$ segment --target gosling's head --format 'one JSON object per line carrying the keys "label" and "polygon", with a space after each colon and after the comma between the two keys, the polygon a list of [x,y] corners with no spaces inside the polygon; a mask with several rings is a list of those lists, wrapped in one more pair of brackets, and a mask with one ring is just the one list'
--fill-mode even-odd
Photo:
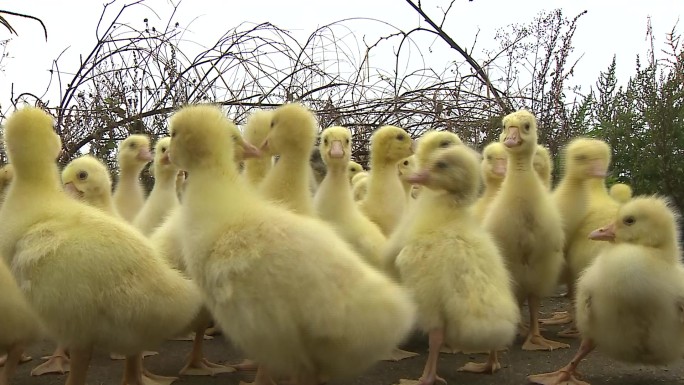
{"label": "gosling's head", "polygon": [[376,161],[389,164],[395,164],[400,160],[413,154],[414,144],[409,134],[403,129],[399,127],[390,125],[386,125],[378,128],[372,135],[370,140],[371,154],[371,162]]}
{"label": "gosling's head", "polygon": [[62,171],[62,182],[65,190],[70,196],[87,202],[91,202],[111,193],[112,183],[109,170],[105,164],[95,157],[88,155],[84,155],[72,160]]}
{"label": "gosling's head", "polygon": [[398,172],[399,176],[402,181],[407,181],[407,178],[416,171],[417,164],[416,163],[416,158],[415,154],[400,160],[397,164]]}
{"label": "gosling's head", "polygon": [[446,148],[455,145],[459,145],[463,144],[458,135],[452,132],[446,131],[441,131],[431,130],[424,133],[418,140],[415,153],[416,153],[416,163],[418,167],[421,167],[427,163],[432,153],[439,148]]}
{"label": "gosling's head", "polygon": [[178,171],[177,167],[172,164],[171,163],[168,156],[168,150],[171,137],[164,137],[159,139],[155,145],[153,165],[150,169],[152,175],[156,178],[161,178],[165,176],[169,178],[174,178]]}
{"label": "gosling's head", "polygon": [[482,162],[481,166],[484,180],[489,181],[503,181],[507,170],[507,154],[505,146],[500,142],[492,142],[485,147],[482,152]]}
{"label": "gosling's head", "polygon": [[154,158],[150,149],[150,141],[149,136],[142,134],[131,134],[119,144],[117,157],[120,169],[141,169]]}
{"label": "gosling's head", "polygon": [[14,177],[14,170],[12,164],[7,164],[0,169],[0,196],[4,196],[4,195],[8,188]]}
{"label": "gosling's head", "polygon": [[17,174],[21,172],[29,172],[54,164],[61,150],[61,138],[55,133],[53,117],[44,111],[36,107],[25,107],[16,111],[8,118],[4,127],[4,133],[5,147],[9,161]]}
{"label": "gosling's head", "polygon": [[628,184],[620,183],[614,183],[610,188],[609,193],[611,197],[619,203],[622,204],[629,202],[632,198],[633,194],[632,188]]}
{"label": "gosling's head", "polygon": [[171,139],[168,151],[171,162],[179,168],[186,171],[192,175],[193,171],[209,168],[238,168],[234,158],[242,151],[246,153],[254,152],[259,153],[256,149],[243,140],[236,126],[222,111],[218,106],[206,104],[188,105],[178,110],[169,120],[169,128]]}
{"label": "gosling's head", "polygon": [[443,190],[455,196],[461,203],[468,204],[474,202],[478,195],[480,183],[480,157],[478,153],[467,146],[463,145],[461,146],[453,146],[436,150],[431,155],[426,165],[422,167],[419,171],[408,178],[410,183],[423,185],[432,190]]}
{"label": "gosling's head", "polygon": [[367,178],[369,174],[370,173],[366,171],[362,171],[358,173],[351,178],[351,183],[353,187],[357,182],[358,182],[363,179]]}
{"label": "gosling's head", "polygon": [[273,110],[261,110],[257,109],[252,111],[249,116],[243,129],[242,135],[245,141],[255,146],[261,146],[266,139],[271,129],[271,123],[273,115]]}
{"label": "gosling's head", "polygon": [[602,140],[590,138],[575,138],[566,146],[564,154],[565,156],[565,171],[566,177],[575,180],[585,180],[593,178],[605,178],[607,174],[611,156],[610,146]]}
{"label": "gosling's head", "polygon": [[547,148],[539,144],[538,143],[533,159],[533,167],[538,176],[543,182],[546,186],[550,188],[551,184],[553,165],[550,152]]}
{"label": "gosling's head", "polygon": [[289,103],[281,106],[274,110],[272,115],[270,131],[261,146],[261,150],[274,155],[297,154],[308,157],[315,144],[318,124],[314,115],[308,108],[301,104],[297,103]]}
{"label": "gosling's head", "polygon": [[325,165],[329,168],[335,166],[345,168],[349,165],[351,154],[351,131],[345,127],[339,126],[333,126],[328,128],[327,128],[321,133],[321,137],[319,145],[319,153]]}
{"label": "gosling's head", "polygon": [[538,141],[537,132],[537,121],[535,116],[530,112],[526,110],[519,110],[505,116],[502,122],[504,127],[502,135],[503,143],[510,153],[534,153]]}
{"label": "gosling's head", "polygon": [[670,247],[679,240],[677,222],[678,214],[669,200],[661,197],[651,196],[653,197],[636,197],[620,207],[614,221],[608,225],[594,231],[589,235],[589,239],[608,241],[618,243],[629,243],[657,249],[664,249]]}

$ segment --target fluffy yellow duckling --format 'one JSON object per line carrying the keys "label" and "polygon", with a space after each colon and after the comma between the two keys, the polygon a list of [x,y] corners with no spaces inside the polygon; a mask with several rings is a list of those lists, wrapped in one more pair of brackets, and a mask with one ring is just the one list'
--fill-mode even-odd
{"label": "fluffy yellow duckling", "polygon": [[29,305],[6,264],[4,260],[0,260],[0,289],[2,293],[0,297],[0,334],[0,352],[7,353],[3,368],[0,372],[0,384],[7,385],[15,372],[17,366],[22,360],[24,348],[28,345],[38,340],[43,335],[43,329],[38,316],[33,308]]}
{"label": "fluffy yellow duckling", "polygon": [[484,226],[493,235],[502,251],[515,284],[516,295],[521,304],[527,298],[530,315],[530,328],[523,346],[523,350],[550,350],[569,347],[569,345],[545,339],[540,333],[538,319],[541,298],[552,293],[556,286],[563,263],[563,253],[564,237],[560,215],[552,200],[549,192],[533,169],[533,159],[537,146],[537,121],[533,114],[525,110],[520,110],[504,117],[503,121],[505,138],[503,142],[508,153],[508,164],[505,178],[501,187],[484,219]]}
{"label": "fluffy yellow duckling", "polygon": [[[113,204],[111,193],[111,179],[107,166],[98,159],[90,155],[84,155],[72,160],[62,171],[62,181],[65,191],[75,199],[80,200],[113,216],[119,217]],[[54,373],[63,374],[70,370],[70,361],[66,349],[62,346],[58,346],[50,356],[44,357],[47,361],[32,369],[31,376],[37,376]]]}
{"label": "fluffy yellow duckling", "polygon": [[381,257],[386,238],[378,226],[363,215],[353,199],[351,187],[348,182],[348,176],[351,151],[351,131],[345,127],[333,126],[322,131],[319,149],[323,160],[328,170],[315,195],[314,204],[318,217],[330,223],[342,238],[352,245],[357,252],[369,263],[379,269],[383,268]]}
{"label": "fluffy yellow duckling", "polygon": [[348,173],[350,184],[352,179],[352,178],[359,173],[364,171],[363,166],[358,163],[354,161],[350,160],[348,164]]}
{"label": "fluffy yellow duckling", "polygon": [[119,177],[113,195],[114,204],[121,217],[127,221],[132,222],[144,204],[145,200],[145,192],[139,178],[139,176],[146,164],[154,159],[150,150],[150,141],[148,135],[135,134],[128,137],[120,143],[117,156],[119,168]]}
{"label": "fluffy yellow duckling", "polygon": [[481,166],[482,174],[482,179],[484,183],[484,190],[482,194],[473,206],[473,214],[478,221],[483,222],[487,210],[500,188],[506,174],[507,164],[507,154],[506,149],[502,142],[493,142],[484,147],[482,154],[482,162]]}
{"label": "fluffy yellow duckling", "polygon": [[627,184],[623,183],[615,183],[610,187],[609,191],[609,195],[615,200],[619,203],[622,204],[629,202],[632,198],[633,194],[631,186]]}
{"label": "fluffy yellow duckling", "polygon": [[[586,238],[586,234],[612,220],[615,216],[620,205],[615,200],[611,198],[605,185],[605,178],[595,177],[587,180],[588,198],[588,204],[586,213],[572,237],[566,244],[566,259],[568,271],[571,281],[575,282],[582,273],[608,244],[604,242],[594,242]],[[594,161],[600,176],[600,168],[602,167],[605,176],[610,165],[611,153],[610,146],[604,141],[597,139],[591,139],[596,147],[594,154]],[[579,333],[574,323],[567,328],[557,334],[564,337],[579,337]]]}
{"label": "fluffy yellow duckling", "polygon": [[[446,131],[436,131],[432,130],[424,133],[418,140],[415,153],[415,167],[421,168],[429,162],[431,156],[437,149],[450,147],[454,145],[463,145],[457,134]],[[389,238],[383,254],[383,260],[389,272],[395,271],[394,264],[396,257],[404,246],[407,232],[409,227],[414,222],[417,212],[415,208],[417,204],[413,204],[410,210],[407,210],[401,221]],[[422,189],[418,191],[417,198],[421,195]],[[428,189],[427,194],[433,193]]]}
{"label": "fluffy yellow duckling", "polygon": [[191,174],[182,206],[183,247],[189,273],[204,292],[208,307],[224,333],[241,349],[260,363],[255,384],[271,384],[270,376],[291,375],[299,385],[317,385],[320,380],[358,373],[386,354],[404,338],[412,327],[415,309],[404,290],[364,262],[325,222],[312,217],[299,215],[255,195],[239,175],[232,160],[234,147],[227,133],[230,122],[217,107],[206,105],[184,107],[170,119],[172,162]]}
{"label": "fluffy yellow duckling", "polygon": [[533,166],[538,176],[549,191],[551,190],[553,168],[553,164],[549,150],[545,147],[539,144],[538,145],[533,160]]}
{"label": "fluffy yellow duckling", "polygon": [[413,153],[413,141],[407,132],[401,128],[389,125],[378,128],[371,137],[370,144],[370,170],[366,195],[359,204],[362,211],[368,218],[379,226],[385,236],[389,236],[398,224],[403,215],[407,205],[403,187],[397,171],[397,162]]}
{"label": "fluffy yellow duckling", "polygon": [[311,111],[303,105],[296,103],[290,103],[281,106],[274,111],[272,117],[271,130],[261,146],[261,150],[279,156],[278,160],[270,171],[261,182],[259,189],[263,196],[280,204],[298,214],[309,215],[314,215],[312,194],[310,185],[311,177],[311,167],[309,159],[316,139],[317,124],[316,119]]}
{"label": "fluffy yellow duckling", "polygon": [[361,172],[352,178],[352,187],[353,197],[357,204],[362,201],[365,196],[367,192],[368,181],[368,177],[369,173],[367,172]]}
{"label": "fluffy yellow duckling", "polygon": [[168,215],[173,208],[179,205],[178,195],[176,189],[177,177],[179,173],[177,168],[171,164],[168,158],[168,146],[170,142],[170,137],[164,137],[156,141],[153,166],[154,185],[142,208],[138,213],[133,221],[133,225],[137,228],[145,235],[150,235],[155,228],[159,226]]}
{"label": "fluffy yellow duckling", "polygon": [[576,370],[580,362],[595,348],[602,350],[608,356],[627,363],[652,365],[664,365],[680,360],[684,353],[684,267],[678,242],[680,236],[677,226],[677,218],[667,200],[657,197],[638,197],[622,206],[611,224],[594,231],[588,237],[595,241],[606,241],[607,246],[580,277],[577,286],[577,325],[583,338],[579,351],[568,365],[556,372],[529,376],[530,383],[549,385],[558,384],[589,385],[576,378]]}
{"label": "fluffy yellow duckling", "polygon": [[[260,110],[258,109],[251,112],[243,129],[242,137],[249,143],[256,146],[260,146],[265,141],[270,130],[273,113],[271,110]],[[244,160],[244,168],[243,173],[249,182],[254,186],[258,186],[271,169],[273,164],[272,154],[264,154],[264,156],[257,157],[253,157]]]}
{"label": "fluffy yellow duckling", "polygon": [[[127,356],[124,384],[142,385],[142,350],[160,344],[164,339],[186,327],[199,309],[200,294],[195,286],[166,264],[142,235],[129,225],[67,196],[62,187],[55,161],[61,150],[60,138],[53,132],[53,118],[38,108],[26,107],[12,114],[5,127],[5,148],[16,173],[0,212],[0,252],[12,264],[18,284],[43,322],[49,337],[70,350],[71,366],[67,385],[84,385],[93,348],[117,352]],[[169,378],[149,375],[153,381],[163,382]]]}
{"label": "fluffy yellow duckling", "polygon": [[411,176],[410,180],[431,190],[431,194],[421,194],[416,209],[418,213],[407,234],[407,243],[396,260],[402,284],[411,290],[418,305],[418,325],[429,334],[429,354],[423,374],[417,384],[432,385],[437,381],[446,382],[437,376],[437,364],[440,351],[445,342],[469,350],[492,350],[488,363],[469,363],[459,370],[463,371],[492,373],[500,368],[495,350],[510,344],[515,337],[520,314],[512,289],[510,276],[495,242],[472,215],[470,207],[475,201],[480,185],[479,154],[465,146],[453,146],[443,149],[438,149],[418,173]]}
{"label": "fluffy yellow duckling", "polygon": [[[174,338],[176,340],[193,340],[193,347],[184,367],[180,370],[179,375],[214,375],[220,373],[232,372],[236,370],[255,370],[256,366],[249,359],[237,365],[225,366],[211,362],[204,357],[203,350],[203,340],[213,338],[205,335],[212,318],[207,309],[203,308],[193,323],[193,335]],[[161,226],[157,227],[150,236],[152,243],[162,254],[173,267],[181,271],[188,276],[187,267],[183,258],[183,253],[181,241],[182,231],[182,219],[179,206],[175,206]],[[261,153],[254,145],[246,142],[234,124],[227,127],[235,147],[233,160],[235,166],[249,159],[257,158]]]}
{"label": "fluffy yellow duckling", "polygon": [[[566,145],[563,152],[564,171],[561,180],[553,191],[552,196],[556,206],[561,216],[566,242],[564,249],[566,258],[568,261],[568,251],[579,228],[589,209],[589,200],[588,183],[594,177],[603,180],[607,173],[609,152],[603,141],[589,138],[575,138]],[[578,277],[567,264],[564,268],[562,278],[568,289],[568,296],[574,300],[574,290],[575,282]],[[558,312],[548,319],[539,320],[544,324],[559,324],[571,322],[573,318],[571,312]],[[587,238],[586,236],[578,235],[582,239]]]}
{"label": "fluffy yellow duckling", "polygon": [[114,206],[111,191],[112,182],[109,171],[106,165],[98,159],[90,155],[84,155],[72,160],[62,171],[62,181],[65,191],[74,198],[80,200],[113,216],[120,217]]}

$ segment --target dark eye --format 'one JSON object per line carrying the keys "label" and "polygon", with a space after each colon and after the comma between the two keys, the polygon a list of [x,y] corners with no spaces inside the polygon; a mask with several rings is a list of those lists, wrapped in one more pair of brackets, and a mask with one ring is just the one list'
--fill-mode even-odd
{"label": "dark eye", "polygon": [[396,139],[400,141],[403,141],[405,138],[406,137],[402,134],[398,134],[400,135],[397,135]]}
{"label": "dark eye", "polygon": [[138,145],[134,142],[130,144],[129,147],[132,148],[136,148],[137,146]]}
{"label": "dark eye", "polygon": [[162,153],[165,153],[167,150],[167,148],[163,147],[161,149]]}
{"label": "dark eye", "polygon": [[326,138],[324,138],[324,144],[327,145],[328,143],[328,139]]}
{"label": "dark eye", "polygon": [[276,124],[276,120],[272,120],[271,123],[270,127],[271,129],[274,128],[275,124]]}
{"label": "dark eye", "polygon": [[492,160],[492,156],[490,154],[488,157],[487,155],[487,160],[491,161]]}
{"label": "dark eye", "polygon": [[408,166],[409,165],[409,161],[407,160],[406,159],[403,163],[403,165]]}
{"label": "dark eye", "polygon": [[523,127],[524,129],[524,131],[528,131],[530,129],[530,125],[529,123],[525,123]]}
{"label": "dark eye", "polygon": [[349,144],[350,143],[350,139],[347,138],[345,141],[346,144]]}
{"label": "dark eye", "polygon": [[453,143],[450,141],[442,141],[439,146],[442,148],[445,148],[451,145]]}
{"label": "dark eye", "polygon": [[238,141],[238,137],[237,135],[233,135],[232,138],[236,143]]}
{"label": "dark eye", "polygon": [[175,131],[171,132],[171,133],[170,137],[173,138],[176,136],[176,132]]}
{"label": "dark eye", "polygon": [[446,162],[440,161],[435,164],[435,165],[437,169],[446,169],[448,166]]}
{"label": "dark eye", "polygon": [[85,171],[80,171],[77,175],[77,176],[79,180],[83,180],[87,179],[88,175],[89,174]]}
{"label": "dark eye", "polygon": [[629,226],[633,225],[636,221],[635,217],[633,216],[628,216],[623,219],[623,223],[628,226]]}

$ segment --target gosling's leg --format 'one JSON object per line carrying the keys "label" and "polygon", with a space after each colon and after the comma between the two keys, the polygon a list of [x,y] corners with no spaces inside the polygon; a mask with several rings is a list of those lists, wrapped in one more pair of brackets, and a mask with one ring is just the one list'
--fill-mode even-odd
{"label": "gosling's leg", "polygon": [[67,378],[66,385],[85,385],[86,381],[87,373],[91,359],[92,351],[92,347],[86,348],[73,348],[69,349],[70,355],[70,370]]}
{"label": "gosling's leg", "polygon": [[523,350],[552,350],[560,348],[569,348],[568,344],[563,343],[546,339],[540,334],[538,318],[538,313],[540,305],[540,299],[535,296],[531,295],[528,298],[529,311],[530,315],[530,329],[525,342],[523,345]]}
{"label": "gosling's leg", "polygon": [[399,383],[401,385],[433,385],[437,382],[444,384],[446,384],[447,381],[437,375],[437,367],[439,356],[439,354],[444,342],[444,330],[441,328],[430,330],[429,337],[429,351],[424,370],[419,380],[411,380],[401,379]]}
{"label": "gosling's leg", "polygon": [[275,381],[272,378],[267,368],[266,369],[263,365],[259,365],[255,377],[254,382],[249,383],[242,381],[240,381],[239,385],[276,385]]}
{"label": "gosling's leg", "polygon": [[209,361],[204,357],[202,349],[205,332],[207,325],[202,325],[195,330],[193,345],[187,364],[182,368],[179,374],[184,375],[208,375],[213,376],[219,373],[227,373],[236,371],[236,369],[232,367],[216,364]]}
{"label": "gosling's leg", "polygon": [[492,374],[497,371],[500,370],[501,366],[498,360],[498,354],[496,350],[492,350],[489,354],[486,362],[482,363],[467,362],[463,367],[456,370],[459,371],[475,373],[483,373]]}
{"label": "gosling's leg", "polygon": [[0,385],[10,385],[10,380],[13,376],[21,360],[24,348],[21,345],[17,344],[9,348],[3,368],[0,371]]}
{"label": "gosling's leg", "polygon": [[124,371],[124,377],[122,381],[122,385],[169,385],[178,378],[174,377],[166,377],[153,374],[143,368],[143,361],[142,352],[125,358]]}
{"label": "gosling's leg", "polygon": [[527,376],[527,378],[530,383],[542,385],[591,385],[588,383],[580,380],[576,378],[577,373],[576,371],[579,364],[595,347],[592,341],[588,339],[583,339],[580,346],[579,350],[569,364],[555,372]]}

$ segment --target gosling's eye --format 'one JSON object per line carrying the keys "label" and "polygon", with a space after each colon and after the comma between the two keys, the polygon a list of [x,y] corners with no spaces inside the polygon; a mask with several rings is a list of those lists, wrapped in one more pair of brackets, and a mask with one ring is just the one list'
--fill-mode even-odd
{"label": "gosling's eye", "polygon": [[345,141],[346,144],[349,144],[350,143],[350,139],[347,138]]}
{"label": "gosling's eye", "polygon": [[400,141],[403,141],[405,138],[406,137],[402,134],[398,134],[400,135],[397,135],[396,139]]}
{"label": "gosling's eye", "polygon": [[238,136],[236,135],[234,135],[233,134],[232,139],[237,142],[238,140]]}
{"label": "gosling's eye", "polygon": [[404,166],[408,166],[409,165],[409,161],[407,160],[406,159],[403,163]]}
{"label": "gosling's eye", "polygon": [[163,147],[161,149],[162,153],[165,153],[167,150],[167,148]]}
{"label": "gosling's eye", "polygon": [[128,146],[131,148],[136,148],[137,146],[137,144],[133,142],[134,143],[132,143]]}
{"label": "gosling's eye", "polygon": [[587,156],[585,155],[577,155],[575,158],[576,161],[583,161],[587,160]]}
{"label": "gosling's eye", "polygon": [[437,169],[445,169],[449,166],[445,163],[446,162],[440,161],[435,164],[435,165]]}
{"label": "gosling's eye", "polygon": [[439,146],[442,148],[445,148],[451,145],[452,142],[450,141],[442,141]]}
{"label": "gosling's eye", "polygon": [[173,138],[176,136],[176,132],[174,130],[172,133],[171,131],[170,137]]}
{"label": "gosling's eye", "polygon": [[270,128],[273,129],[276,123],[276,120],[272,120],[271,123]]}
{"label": "gosling's eye", "polygon": [[529,123],[525,123],[523,127],[524,129],[524,131],[529,131],[530,127],[530,124]]}
{"label": "gosling's eye", "polygon": [[83,180],[87,179],[88,175],[88,173],[86,171],[82,171],[78,173],[77,176],[79,180]]}
{"label": "gosling's eye", "polygon": [[635,217],[633,216],[628,216],[623,219],[623,223],[628,226],[629,226],[633,225],[636,221]]}
{"label": "gosling's eye", "polygon": [[492,156],[490,155],[489,155],[486,157],[488,161],[491,161],[492,160]]}

